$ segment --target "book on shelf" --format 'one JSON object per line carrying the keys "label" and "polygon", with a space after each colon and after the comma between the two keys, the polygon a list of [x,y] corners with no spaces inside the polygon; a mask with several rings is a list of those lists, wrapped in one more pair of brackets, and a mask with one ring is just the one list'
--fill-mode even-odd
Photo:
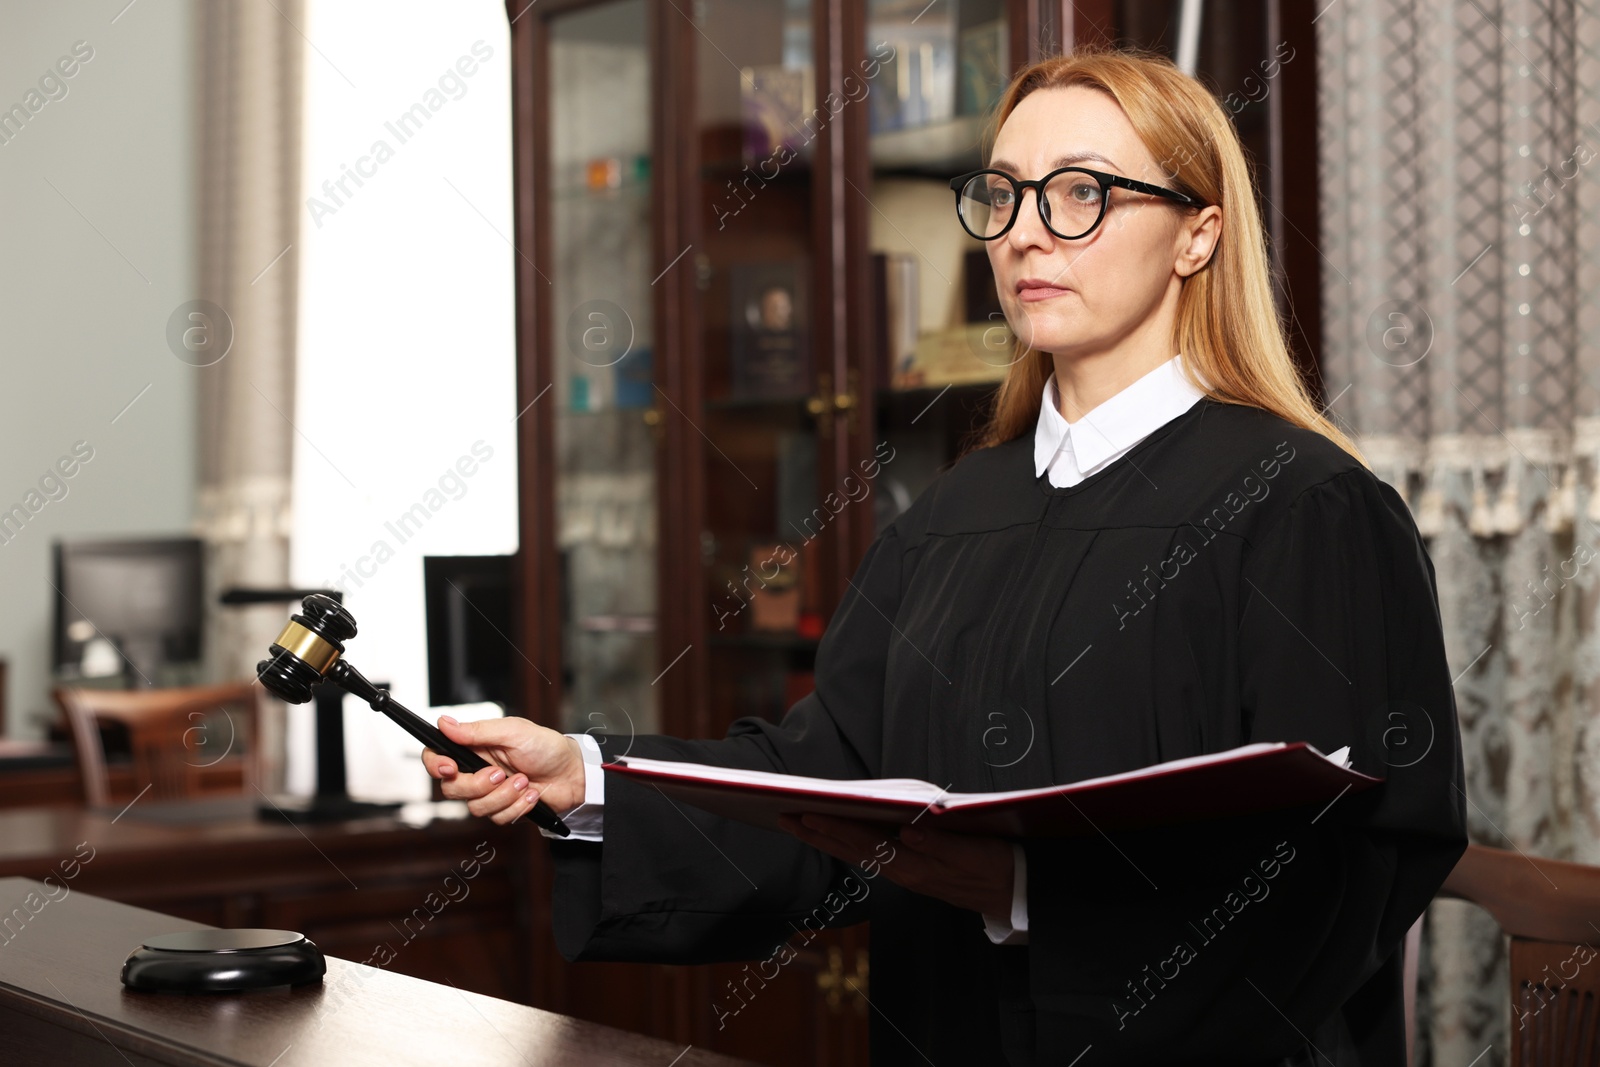
{"label": "book on shelf", "polygon": [[1348,746],[1326,755],[1308,742],[1256,742],[1213,754],[1176,759],[1121,773],[1033,789],[984,793],[954,793],[933,783],[914,779],[836,780],[627,756],[605,765],[605,772],[654,786],[670,798],[737,821],[776,830],[780,814],[819,814],[894,826],[925,820],[926,825],[955,832],[1020,838],[1078,836],[1091,833],[1139,829],[1261,813],[1313,804],[1330,804],[1344,794],[1379,786],[1383,780],[1351,769]]}
{"label": "book on shelf", "polygon": [[987,249],[980,247],[966,251],[962,257],[962,279],[964,319],[968,322],[988,322],[999,316],[1003,318],[1003,306],[998,296],[997,283]]}
{"label": "book on shelf", "polygon": [[883,0],[873,5],[869,34],[872,40],[885,43],[892,49],[883,61],[869,96],[869,129],[871,133],[922,126],[946,121],[954,114],[957,93],[955,5],[934,6],[922,0]]}
{"label": "book on shelf", "polygon": [[893,387],[912,367],[920,330],[919,275],[917,258],[913,253],[879,252],[873,254],[873,284],[878,306],[881,310],[876,323],[876,342],[879,347],[879,381]]}
{"label": "book on shelf", "polygon": [[784,706],[786,710],[792,707],[815,689],[814,672],[807,670],[790,670],[784,674]]}
{"label": "book on shelf", "polygon": [[959,84],[956,111],[963,115],[987,115],[996,103],[1007,81],[1007,29],[1004,19],[996,19],[986,23],[968,27],[960,32],[958,41],[959,67]]}
{"label": "book on shelf", "polygon": [[749,590],[751,610],[750,629],[758,632],[793,633],[798,629],[801,597],[801,561],[797,550],[785,542],[770,543],[760,542],[750,547],[748,572],[757,579]]}
{"label": "book on shelf", "polygon": [[810,158],[813,137],[805,123],[817,124],[813,109],[813,71],[809,65],[793,66],[770,64],[743,67],[740,71],[742,142],[742,162],[753,166],[776,156],[766,169],[794,158]]}
{"label": "book on shelf", "polygon": [[652,407],[655,403],[652,349],[645,344],[630,348],[614,366],[613,394],[616,407],[620,409],[640,409]]}

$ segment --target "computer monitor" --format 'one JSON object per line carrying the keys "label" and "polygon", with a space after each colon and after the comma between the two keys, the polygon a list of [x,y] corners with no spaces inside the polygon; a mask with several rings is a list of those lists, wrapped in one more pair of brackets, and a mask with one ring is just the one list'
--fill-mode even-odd
{"label": "computer monitor", "polygon": [[428,556],[423,559],[430,705],[437,706],[493,701],[509,707],[514,701],[514,664],[519,659],[513,644],[515,632],[515,557],[510,555],[486,556]]}
{"label": "computer monitor", "polygon": [[164,667],[197,664],[202,656],[203,603],[203,542],[193,537],[53,542],[55,602],[52,662],[59,677],[68,678],[121,674],[129,685],[156,685]]}

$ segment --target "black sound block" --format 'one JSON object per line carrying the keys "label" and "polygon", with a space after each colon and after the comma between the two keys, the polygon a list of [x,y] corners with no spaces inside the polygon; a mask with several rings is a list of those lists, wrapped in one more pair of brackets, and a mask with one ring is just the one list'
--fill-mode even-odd
{"label": "black sound block", "polygon": [[296,824],[310,824],[349,821],[382,817],[393,817],[403,804],[399,801],[363,801],[344,796],[315,795],[309,796],[282,795],[268,798],[256,808],[258,817],[264,821],[280,821]]}
{"label": "black sound block", "polygon": [[130,989],[153,992],[184,993],[228,992],[298,985],[321,981],[326,971],[325,957],[314,943],[298,932],[266,929],[203,929],[150,937],[126,959],[121,972],[122,983]]}

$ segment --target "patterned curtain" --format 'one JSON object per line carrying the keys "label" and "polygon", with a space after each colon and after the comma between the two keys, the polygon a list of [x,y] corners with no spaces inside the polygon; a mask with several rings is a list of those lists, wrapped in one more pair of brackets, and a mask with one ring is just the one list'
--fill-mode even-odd
{"label": "patterned curtain", "polygon": [[[1331,415],[1358,439],[1378,474],[1403,494],[1427,540],[1436,571],[1465,752],[1471,837],[1478,843],[1600,865],[1600,597],[1597,593],[1600,429],[1600,0],[1344,0],[1318,17],[1325,374]],[[1419,1064],[1508,1064],[1512,1023],[1505,949],[1496,923],[1472,904],[1441,900],[1426,915],[1419,996]]]}
{"label": "patterned curtain", "polygon": [[[200,251],[199,299],[183,306],[181,345],[200,375],[198,528],[207,548],[208,673],[215,678],[247,678],[283,624],[287,605],[218,608],[216,593],[231,586],[283,587],[288,583],[297,285],[301,99],[303,5],[299,0],[262,4],[200,3],[195,47],[199,50],[198,172]],[[284,706],[269,700],[273,715],[262,724],[263,788],[282,788]]]}

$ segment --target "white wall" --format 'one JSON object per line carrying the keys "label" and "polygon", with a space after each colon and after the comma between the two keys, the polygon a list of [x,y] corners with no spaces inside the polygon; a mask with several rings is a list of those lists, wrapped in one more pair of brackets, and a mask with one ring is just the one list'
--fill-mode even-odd
{"label": "white wall", "polygon": [[[307,53],[298,386],[291,577],[298,584],[339,586],[361,629],[346,654],[370,679],[390,683],[396,699],[429,720],[421,556],[508,553],[517,546],[514,366],[509,37],[505,6],[493,0],[378,2],[374,0],[308,0],[305,34],[317,48]],[[352,698],[345,709],[350,789],[360,795],[420,799],[429,789],[413,739]],[[310,789],[309,707],[292,709],[288,786],[296,792]],[[403,537],[396,520],[418,504],[420,528]],[[399,122],[416,104],[422,107],[408,128]]]}
{"label": "white wall", "polygon": [[[179,361],[165,345],[166,320],[178,305],[197,297],[194,221],[192,8],[186,0],[150,0],[125,9],[126,0],[55,4],[3,0],[0,4],[0,110],[32,102],[37,109],[22,126],[0,127],[0,396],[0,511],[22,503],[57,460],[82,440],[94,456],[48,498],[42,491],[31,501],[38,509],[10,541],[0,540],[0,653],[10,664],[8,735],[42,736],[41,716],[55,716],[48,694],[52,593],[48,553],[53,537],[189,533],[195,493],[195,375],[202,372]],[[68,79],[53,66],[78,43],[81,56]]]}

